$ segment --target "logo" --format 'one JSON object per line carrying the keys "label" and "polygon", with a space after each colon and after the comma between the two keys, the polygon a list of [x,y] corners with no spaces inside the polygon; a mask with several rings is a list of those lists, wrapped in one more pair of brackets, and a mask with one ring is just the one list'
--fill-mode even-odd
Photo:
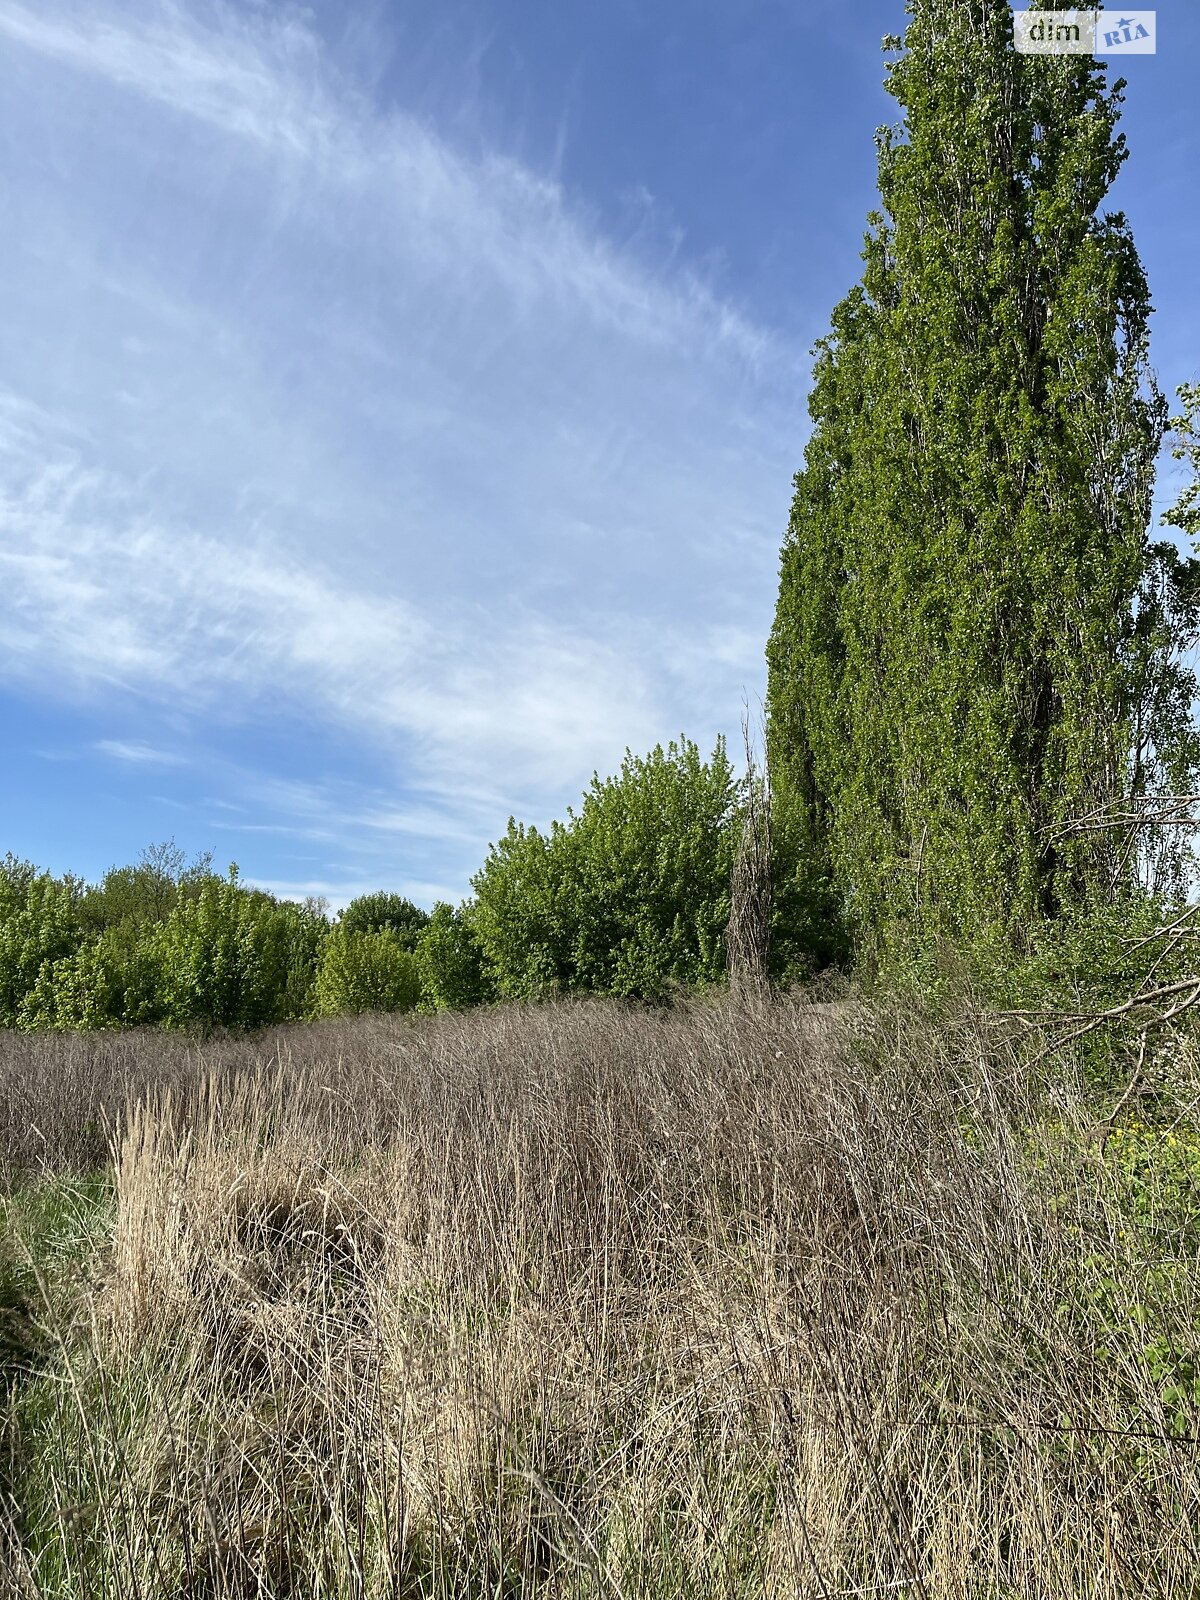
{"label": "logo", "polygon": [[1156,53],[1156,11],[1026,10],[1013,12],[1014,42],[1018,52],[1026,54],[1091,55],[1104,56]]}
{"label": "logo", "polygon": [[1097,14],[1096,39],[1096,53],[1104,55],[1115,54],[1156,54],[1156,13],[1152,11],[1131,11],[1126,15],[1104,12]]}

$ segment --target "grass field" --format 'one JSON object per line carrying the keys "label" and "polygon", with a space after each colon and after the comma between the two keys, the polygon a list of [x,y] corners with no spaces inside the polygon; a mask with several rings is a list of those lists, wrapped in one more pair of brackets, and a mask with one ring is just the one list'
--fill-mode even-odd
{"label": "grass field", "polygon": [[1151,1062],[1149,1095],[1086,1088],[1076,1065],[968,1006],[934,1015],[908,1003],[741,1006],[722,996],[661,1010],[567,1002],[418,1020],[367,1018],[197,1044],[158,1034],[0,1037],[3,1592],[78,1600],[264,1597],[933,1597],[1200,1596],[1200,1071],[1189,1039],[1176,1035]]}

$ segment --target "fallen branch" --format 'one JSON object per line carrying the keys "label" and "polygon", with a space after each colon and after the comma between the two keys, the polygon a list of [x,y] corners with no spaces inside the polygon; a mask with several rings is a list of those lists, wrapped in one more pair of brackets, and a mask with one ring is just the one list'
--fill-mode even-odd
{"label": "fallen branch", "polygon": [[1055,1008],[1013,1010],[1001,1014],[1029,1026],[1040,1023],[1079,1024],[1068,1033],[1054,1040],[1047,1050],[1061,1048],[1091,1034],[1106,1025],[1124,1020],[1138,1011],[1162,1002],[1182,997],[1168,1009],[1142,1023],[1142,1034],[1171,1023],[1200,1003],[1200,976],[1193,975],[1187,979],[1141,991],[1122,1003],[1099,1012],[1073,1011]]}

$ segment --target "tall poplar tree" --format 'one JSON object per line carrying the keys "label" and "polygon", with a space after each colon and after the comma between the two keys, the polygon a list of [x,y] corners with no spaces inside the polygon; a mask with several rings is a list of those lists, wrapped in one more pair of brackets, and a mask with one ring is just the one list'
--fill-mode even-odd
{"label": "tall poplar tree", "polygon": [[1106,833],[1070,827],[1141,783],[1132,758],[1139,600],[1155,558],[1147,539],[1153,471],[1166,414],[1147,362],[1148,288],[1125,217],[1101,209],[1127,151],[1117,128],[1121,91],[1093,58],[1019,56],[1006,0],[909,0],[906,36],[888,40],[887,87],[904,112],[899,126],[877,134],[880,209],[870,214],[862,279],[834,311],[831,332],[818,343],[810,411],[814,423],[783,549],[778,607],[768,649],[768,755],[793,880],[791,905],[839,919],[861,953],[893,954],[931,937],[1020,947],[1031,925],[1122,890],[1124,872]]}

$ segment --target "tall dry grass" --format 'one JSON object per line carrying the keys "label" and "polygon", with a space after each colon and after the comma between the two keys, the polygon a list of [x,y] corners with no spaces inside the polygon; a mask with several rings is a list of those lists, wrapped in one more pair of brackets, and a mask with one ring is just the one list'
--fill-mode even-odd
{"label": "tall dry grass", "polygon": [[1152,1273],[1088,1127],[1093,1116],[1067,1068],[1051,1079],[968,1007],[952,1020],[905,1009],[723,1001],[654,1012],[594,1001],[407,1022],[368,1020],[184,1050],[166,1041],[23,1045],[53,1052],[130,1050],[132,1096],[111,1095],[105,1114],[120,1125],[112,1244],[60,1323],[50,1370],[25,1382],[12,1457],[8,1581],[12,1593],[86,1597],[682,1596],[1180,1596],[1200,1594],[1198,1441],[1181,1435],[1155,1351],[1196,1347],[1195,1262]]}

